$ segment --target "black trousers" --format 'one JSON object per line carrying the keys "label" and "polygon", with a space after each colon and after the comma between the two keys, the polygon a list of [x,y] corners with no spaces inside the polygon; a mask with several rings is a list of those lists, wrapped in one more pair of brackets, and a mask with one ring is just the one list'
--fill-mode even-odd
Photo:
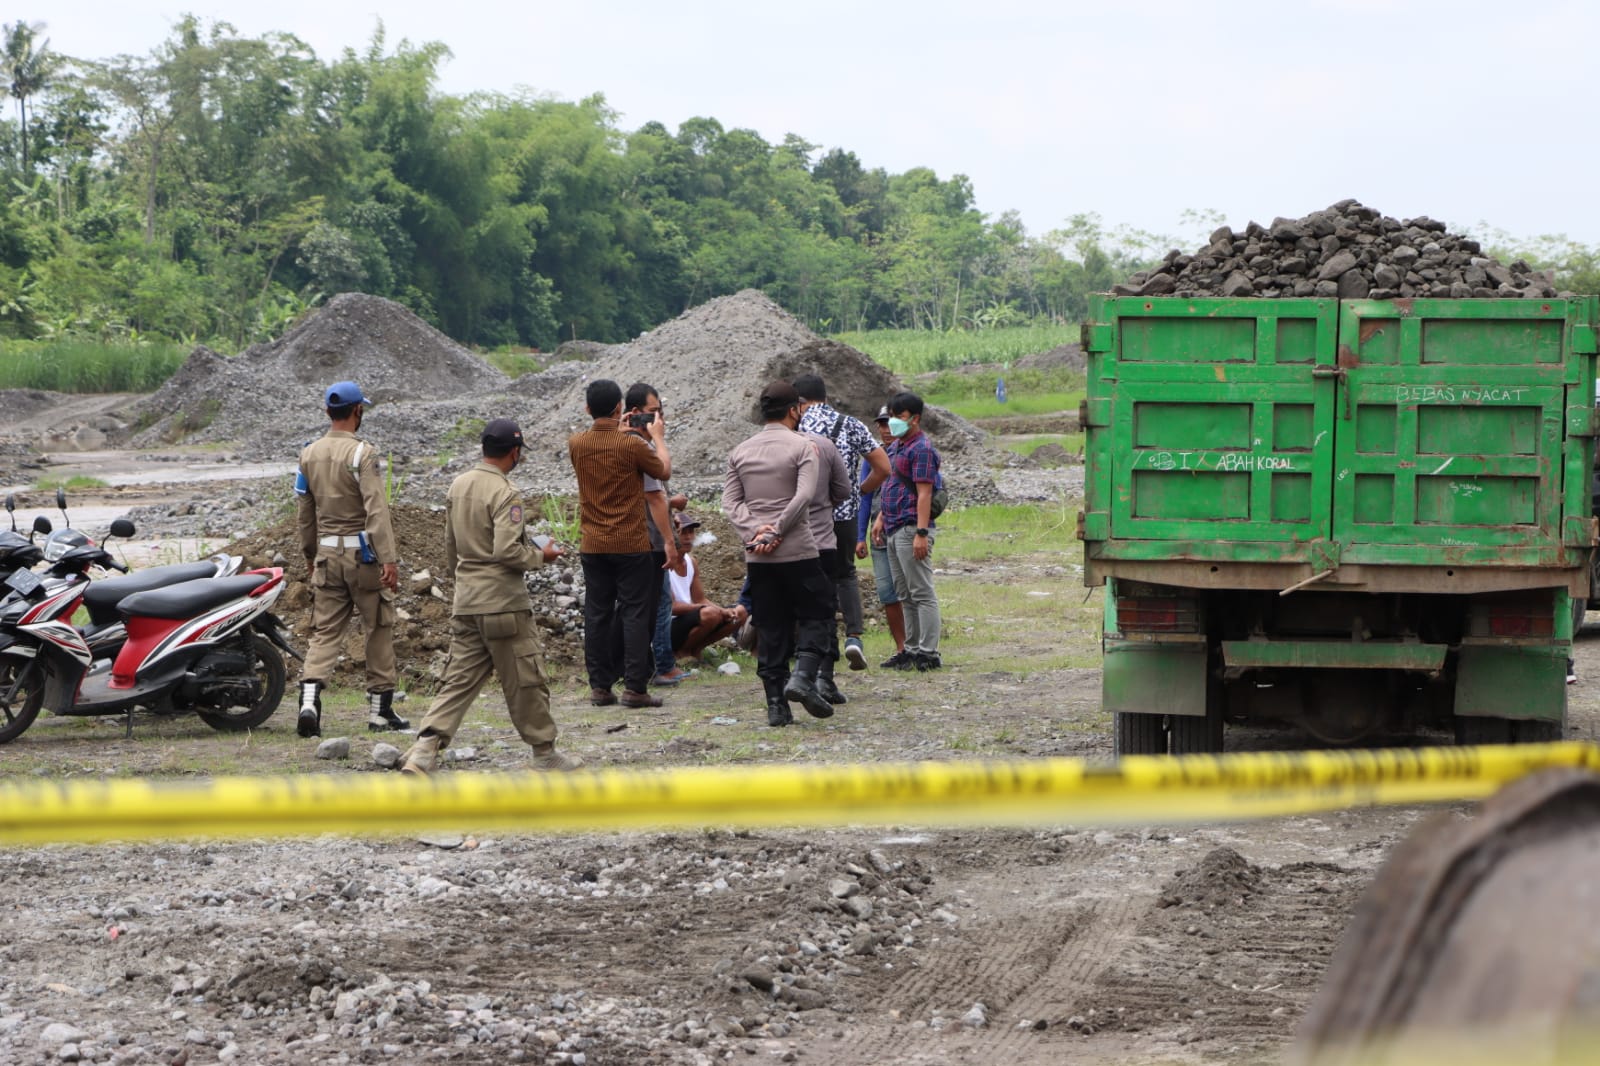
{"label": "black trousers", "polygon": [[[580,559],[585,579],[584,632],[585,662],[591,688],[610,689],[621,676],[628,691],[646,693],[653,666],[651,644],[654,616],[650,609],[651,583],[659,589],[662,580],[649,552],[630,553],[580,553]],[[621,631],[620,657],[613,643],[613,626]]]}
{"label": "black trousers", "polygon": [[[650,555],[651,565],[655,578],[649,591],[646,608],[650,622],[650,635],[653,646],[655,622],[657,618],[664,584],[661,578],[666,562],[665,551],[652,551]],[[626,642],[621,610],[613,615],[611,630],[611,644],[613,660],[618,663],[626,663]],[[655,675],[655,663],[652,649],[651,667],[647,679]],[[630,690],[640,691],[644,689],[634,689],[629,685]]]}
{"label": "black trousers", "polygon": [[834,592],[831,577],[824,571],[820,558],[775,563],[750,562],[747,567],[752,603],[752,615],[759,638],[757,672],[764,682],[782,684],[788,681],[790,659],[795,655],[814,655],[820,660],[828,655],[829,632],[833,627]]}
{"label": "black trousers", "polygon": [[[837,557],[846,553],[836,550],[819,550],[819,564],[827,581],[828,588],[824,598],[828,627],[826,660],[836,662],[840,659],[838,632],[835,620],[838,609]],[[852,552],[848,554],[853,558],[853,545]]]}

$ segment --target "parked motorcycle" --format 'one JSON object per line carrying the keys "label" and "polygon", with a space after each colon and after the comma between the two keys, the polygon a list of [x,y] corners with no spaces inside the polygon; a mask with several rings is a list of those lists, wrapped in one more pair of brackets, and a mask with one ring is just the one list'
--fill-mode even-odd
{"label": "parked motorcycle", "polygon": [[[96,661],[114,658],[125,640],[125,627],[117,608],[122,600],[132,594],[195,579],[236,575],[242,566],[242,557],[218,553],[202,561],[148,567],[130,575],[128,567],[116,561],[103,547],[110,538],[131,538],[137,530],[127,518],[112,521],[108,537],[97,547],[89,537],[71,526],[63,489],[56,488],[56,503],[66,524],[62,530],[54,530],[49,519],[38,515],[33,524],[34,533],[47,535],[43,548],[16,534],[14,513],[12,521],[16,545],[8,556],[6,534],[0,532],[0,579],[19,567],[31,569],[40,562],[49,562],[45,575],[70,581],[86,581],[94,568],[117,570],[126,576],[96,582],[85,589],[83,604],[90,618],[82,630]],[[7,495],[6,508],[14,512],[14,497]]]}
{"label": "parked motorcycle", "polygon": [[30,534],[24,536],[17,531],[14,494],[7,494],[5,504],[11,526],[10,531],[0,531],[0,578],[17,569],[30,569],[44,559],[43,548],[34,542],[34,536],[40,534],[48,536],[54,527],[49,519],[41,515],[35,517]]}
{"label": "parked motorcycle", "polygon": [[62,716],[126,715],[126,735],[131,736],[133,710],[141,707],[162,715],[192,711],[217,730],[234,731],[258,727],[274,713],[284,692],[286,672],[279,648],[299,659],[270,608],[284,588],[282,568],[266,568],[226,577],[206,577],[124,595],[115,606],[127,636],[114,658],[97,660],[85,633],[71,624],[72,614],[96,585],[84,582],[51,582],[27,570],[15,571],[2,583],[14,593],[0,603],[0,745],[17,738],[32,724],[42,707]]}

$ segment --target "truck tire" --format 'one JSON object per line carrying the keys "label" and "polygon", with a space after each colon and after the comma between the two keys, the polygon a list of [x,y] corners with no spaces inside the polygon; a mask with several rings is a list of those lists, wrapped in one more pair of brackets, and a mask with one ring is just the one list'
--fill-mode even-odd
{"label": "truck tire", "polygon": [[1513,743],[1554,743],[1562,740],[1564,731],[1562,723],[1545,720],[1536,721],[1518,721],[1513,724]]}
{"label": "truck tire", "polygon": [[1495,745],[1509,744],[1513,742],[1513,724],[1511,720],[1500,718],[1457,715],[1454,721],[1456,744],[1462,746]]}
{"label": "truck tire", "polygon": [[1206,711],[1205,716],[1169,715],[1169,748],[1172,755],[1195,754],[1217,754],[1223,750],[1224,715],[1223,708],[1223,686],[1215,676],[1207,678]]}
{"label": "truck tire", "polygon": [[1223,720],[1219,710],[1211,707],[1205,716],[1170,716],[1170,753],[1174,755],[1191,754],[1217,754],[1223,750]]}
{"label": "truck tire", "polygon": [[1128,755],[1163,755],[1167,753],[1167,735],[1163,725],[1163,715],[1143,713],[1115,713],[1114,718],[1114,750],[1117,757]]}

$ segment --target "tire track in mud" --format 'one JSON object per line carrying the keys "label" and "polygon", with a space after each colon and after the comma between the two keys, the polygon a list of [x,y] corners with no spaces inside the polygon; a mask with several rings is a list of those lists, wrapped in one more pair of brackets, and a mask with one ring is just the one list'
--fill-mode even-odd
{"label": "tire track in mud", "polygon": [[[857,1026],[849,1039],[828,1049],[835,1061],[856,1063],[942,1061],[954,1050],[976,1062],[1053,1062],[1061,1048],[1053,1033],[1017,1028],[1021,1020],[1046,1020],[1052,1030],[1064,1018],[1081,1012],[1103,972],[1126,950],[1139,923],[1157,901],[1148,889],[1102,898],[1073,897],[1070,884],[1099,882],[1107,849],[1077,843],[1036,872],[1044,878],[1042,897],[1031,907],[962,929],[955,944],[928,947],[916,972],[880,978],[878,995],[857,997],[871,1004],[875,1023]],[[962,1027],[958,1020],[978,1001],[986,1007],[987,1024],[981,1028]],[[1065,874],[1062,891],[1050,892],[1047,883]],[[936,1014],[948,1023],[939,1029],[925,1023]]]}
{"label": "tire track in mud", "polygon": [[1255,868],[1239,859],[1248,879],[1194,899],[1180,899],[1184,873],[1165,888],[1160,904],[1137,923],[1129,949],[1105,972],[1086,1001],[1092,1013],[1082,1012],[1088,1027],[1135,1033],[1186,1047],[1232,1062],[1271,1057],[1285,1044],[1321,980],[1328,961],[1368,874],[1328,863],[1295,863],[1272,869]]}

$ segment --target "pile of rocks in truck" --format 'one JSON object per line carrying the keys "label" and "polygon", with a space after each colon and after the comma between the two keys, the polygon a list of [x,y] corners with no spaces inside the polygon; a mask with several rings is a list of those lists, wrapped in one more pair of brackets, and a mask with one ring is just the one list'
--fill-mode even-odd
{"label": "pile of rocks in truck", "polygon": [[1346,299],[1475,298],[1552,298],[1558,296],[1551,276],[1519,260],[1504,266],[1484,253],[1479,241],[1448,232],[1446,224],[1424,216],[1401,221],[1349,198],[1299,219],[1276,218],[1268,227],[1252,221],[1240,233],[1225,225],[1212,232],[1208,244],[1192,253],[1171,250],[1155,268],[1134,274],[1112,291],[1123,296],[1222,297],[1320,297]]}

